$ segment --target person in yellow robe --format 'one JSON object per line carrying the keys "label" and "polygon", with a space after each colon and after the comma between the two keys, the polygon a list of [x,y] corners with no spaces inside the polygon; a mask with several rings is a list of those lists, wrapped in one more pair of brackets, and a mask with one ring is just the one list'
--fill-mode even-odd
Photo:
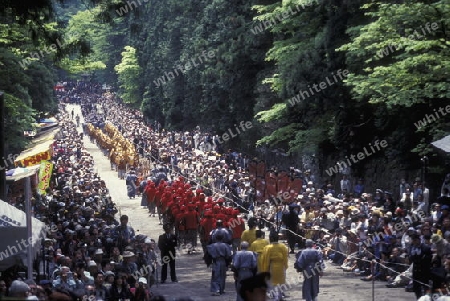
{"label": "person in yellow robe", "polygon": [[256,228],[257,222],[256,218],[252,217],[250,218],[249,218],[247,223],[249,228],[248,230],[244,230],[244,232],[242,232],[241,239],[241,241],[247,241],[251,246],[256,239]]}
{"label": "person in yellow robe", "polygon": [[255,252],[257,255],[257,270],[259,274],[262,270],[262,254],[264,249],[268,244],[269,246],[269,241],[263,238],[264,231],[260,230],[256,230],[256,239],[251,245],[249,249],[251,251]]}
{"label": "person in yellow robe", "polygon": [[262,272],[270,272],[271,276],[271,281],[273,286],[277,286],[281,289],[273,289],[275,300],[281,300],[282,294],[281,285],[285,284],[286,278],[286,270],[288,267],[288,248],[283,244],[278,243],[278,234],[275,230],[275,232],[271,233],[270,238],[271,243],[264,248],[262,256]]}
{"label": "person in yellow robe", "polygon": [[250,246],[256,239],[256,230],[257,222],[256,218],[253,217],[248,220],[248,224],[249,228],[248,230],[244,230],[241,235],[241,241],[247,241],[249,244]]}

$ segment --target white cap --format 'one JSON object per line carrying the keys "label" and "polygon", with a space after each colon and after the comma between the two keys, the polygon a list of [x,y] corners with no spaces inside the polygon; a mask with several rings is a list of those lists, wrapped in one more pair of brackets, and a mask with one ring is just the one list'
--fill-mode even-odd
{"label": "white cap", "polygon": [[139,283],[143,283],[143,284],[147,285],[147,282],[146,278],[142,277],[141,276],[138,280]]}

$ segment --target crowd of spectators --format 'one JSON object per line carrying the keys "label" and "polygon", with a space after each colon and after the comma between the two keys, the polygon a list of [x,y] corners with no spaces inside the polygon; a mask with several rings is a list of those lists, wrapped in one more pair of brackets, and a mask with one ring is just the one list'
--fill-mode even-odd
{"label": "crowd of spectators", "polygon": [[[249,157],[233,151],[221,153],[214,141],[197,130],[192,133],[172,132],[153,129],[135,117],[138,113],[116,104],[113,98],[101,100],[103,108],[109,110],[104,118],[119,128],[124,136],[133,141],[143,157],[150,156],[151,161],[164,167],[169,180],[181,176],[198,186],[213,203],[223,199],[227,205],[237,208],[247,218],[254,216],[259,220],[258,224],[261,229],[275,228],[286,237],[293,254],[295,248],[303,248],[305,238],[313,238],[332,264],[367,281],[374,280],[386,281],[386,287],[405,287],[407,291],[415,291],[418,296],[425,291],[441,289],[445,280],[444,273],[450,238],[448,227],[450,222],[449,209],[450,202],[448,186],[450,182],[447,177],[442,187],[441,197],[431,201],[429,190],[420,178],[415,178],[410,185],[403,179],[399,181],[399,196],[378,188],[374,193],[365,191],[362,178],[353,182],[344,174],[338,188],[328,183],[322,185],[314,182],[314,176],[307,171],[303,173],[297,169],[293,169],[296,176],[302,177],[304,181],[303,189],[294,201],[284,202],[283,198],[269,197],[262,202],[255,200],[259,192],[254,186],[248,172]],[[415,238],[419,245],[428,245],[433,253],[432,269],[424,268],[426,277],[414,280],[411,249],[415,246]],[[205,137],[204,143],[208,143],[215,152],[205,152],[195,139],[195,135]],[[160,170],[156,169],[143,177],[154,176]],[[429,279],[433,284],[429,288]],[[150,180],[155,182],[155,177]],[[438,280],[436,274],[440,275]]]}
{"label": "crowd of spectators", "polygon": [[[163,224],[169,221],[177,228],[176,212],[171,212],[173,206],[162,207],[148,192],[146,185],[151,184],[184,182],[190,185],[187,189],[195,191],[191,197],[198,197],[195,202],[207,202],[212,206],[186,206],[185,210],[194,210],[203,218],[208,218],[208,212],[221,215],[224,207],[239,210],[230,212],[235,219],[240,212],[244,218],[256,217],[259,229],[276,231],[286,240],[291,252],[303,249],[305,239],[313,239],[331,264],[366,281],[385,281],[388,287],[397,288],[402,287],[419,297],[427,291],[439,291],[445,295],[450,269],[450,177],[445,178],[440,198],[431,201],[429,190],[419,177],[411,185],[402,179],[399,184],[399,196],[378,188],[374,193],[365,191],[362,178],[353,182],[343,175],[338,188],[326,183],[321,186],[309,172],[293,168],[291,173],[303,179],[304,186],[294,199],[271,196],[257,201],[260,191],[255,187],[247,168],[251,160],[246,155],[231,150],[224,152],[221,145],[215,142],[214,135],[203,133],[198,128],[191,132],[165,131],[158,123],[146,124],[141,112],[128,108],[119,102],[113,94],[102,94],[97,90],[83,88],[71,98],[61,96],[61,101],[81,103],[85,122],[104,130],[107,124],[113,125],[124,138],[132,142],[139,159],[125,164],[125,173],[137,173],[137,182],[143,205],[148,206],[151,215],[159,214]],[[61,114],[61,135],[54,145],[55,176],[46,196],[35,195],[33,199],[35,216],[59,229],[45,240],[40,270],[46,279],[36,283],[29,279],[27,287],[36,287],[36,297],[52,299],[52,294],[64,294],[70,298],[94,295],[97,300],[106,299],[115,294],[120,294],[122,299],[150,298],[150,287],[155,281],[154,273],[137,279],[132,274],[145,266],[155,264],[157,248],[154,241],[147,237],[137,237],[124,216],[118,222],[115,218],[117,210],[109,195],[105,184],[95,172],[92,157],[84,151],[82,140],[73,122],[74,115]],[[24,284],[7,282],[10,291],[25,289]],[[119,164],[112,159],[112,166],[121,178]],[[103,148],[104,153],[111,158],[112,148]],[[195,233],[195,239],[205,233]],[[214,213],[217,204],[221,210]]]}
{"label": "crowd of spectators", "polygon": [[[49,230],[42,242],[42,249],[35,261],[34,266],[38,276],[34,279],[23,279],[20,274],[3,273],[0,283],[0,298],[7,300],[148,300],[153,296],[150,289],[154,282],[154,272],[153,268],[156,264],[157,248],[154,240],[143,235],[135,235],[133,228],[128,225],[128,218],[125,214],[117,218],[118,211],[110,195],[105,183],[95,171],[93,158],[85,149],[74,121],[74,117],[65,112],[63,104],[57,117],[59,121],[60,131],[55,138],[52,148],[54,169],[51,184],[44,195],[34,194],[31,199],[33,216],[46,223]],[[135,271],[145,266],[150,268],[149,273],[142,276]],[[20,206],[21,201],[15,198],[14,205]]]}
{"label": "crowd of spectators", "polygon": [[[307,171],[300,175],[304,180],[303,191],[297,195],[296,206],[290,206],[280,198],[269,197],[263,202],[254,202],[259,192],[254,186],[248,172],[249,158],[237,152],[220,153],[214,139],[197,131],[189,133],[159,131],[146,127],[141,120],[134,118],[138,112],[128,111],[122,106],[115,104],[114,99],[102,99],[102,106],[110,111],[106,118],[120,129],[124,136],[133,141],[142,156],[149,154],[152,161],[166,167],[168,177],[176,177],[180,175],[202,188],[206,196],[212,196],[213,203],[223,198],[227,205],[238,208],[246,217],[257,216],[259,228],[275,228],[286,235],[292,254],[297,246],[303,249],[303,243],[306,238],[313,238],[323,250],[330,263],[335,264],[346,272],[351,272],[365,281],[376,280],[387,281],[387,287],[406,287],[406,291],[414,291],[414,283],[422,283],[421,290],[439,289],[443,281],[435,278],[435,270],[444,270],[445,260],[448,252],[447,241],[450,237],[447,227],[449,222],[449,203],[448,178],[443,184],[440,199],[430,200],[430,192],[420,178],[416,178],[410,185],[403,179],[399,181],[399,196],[378,188],[373,194],[365,191],[362,179],[358,179],[353,183],[344,174],[337,189],[330,184],[318,185]],[[434,252],[433,271],[425,273],[430,280],[435,280],[432,288],[427,287],[429,281],[413,281],[412,260],[410,250],[417,235],[421,238],[419,243],[429,245]],[[211,144],[206,150],[213,149],[216,153],[206,153],[195,136],[205,137],[204,144]],[[297,177],[301,171],[294,169]],[[155,172],[144,176],[155,176]]]}

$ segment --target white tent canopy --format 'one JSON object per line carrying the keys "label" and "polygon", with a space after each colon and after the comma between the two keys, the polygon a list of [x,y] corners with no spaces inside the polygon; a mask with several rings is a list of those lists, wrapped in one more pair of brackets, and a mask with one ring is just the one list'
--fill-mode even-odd
{"label": "white tent canopy", "polygon": [[31,176],[35,174],[39,171],[40,167],[40,163],[36,165],[30,166],[23,168],[25,167],[18,167],[7,171],[6,174],[6,180],[9,181],[18,181],[24,178]]}
{"label": "white tent canopy", "polygon": [[447,153],[450,153],[450,135],[447,136],[441,139],[434,142],[432,142],[432,145],[440,149],[441,149]]}
{"label": "white tent canopy", "polygon": [[[0,229],[1,233],[0,246],[0,272],[18,263],[22,259],[26,264],[27,252],[27,246],[30,240],[28,239],[26,223],[26,213],[1,200],[0,201]],[[45,233],[46,229],[44,223],[35,218],[31,218],[32,237],[31,241],[33,249],[33,254],[30,255],[34,258],[40,250],[41,242],[42,238],[45,238]]]}

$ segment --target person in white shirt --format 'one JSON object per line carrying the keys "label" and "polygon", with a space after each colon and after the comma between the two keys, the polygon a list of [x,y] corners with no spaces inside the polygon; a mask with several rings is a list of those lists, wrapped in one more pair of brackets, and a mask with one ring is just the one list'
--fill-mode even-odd
{"label": "person in white shirt", "polygon": [[425,211],[427,215],[430,213],[430,206],[429,199],[430,193],[429,189],[425,186],[425,181],[422,186],[422,200],[424,204]]}
{"label": "person in white shirt", "polygon": [[359,221],[356,226],[356,230],[358,234],[360,241],[364,242],[367,238],[368,222],[367,218],[365,214],[360,214],[359,217]]}
{"label": "person in white shirt", "polygon": [[405,178],[404,180],[402,177],[401,182],[399,186],[399,195],[400,199],[403,198],[404,194],[405,194],[406,190],[410,188],[410,186],[407,182],[406,184]]}
{"label": "person in white shirt", "polygon": [[333,258],[333,263],[335,263],[339,265],[343,265],[342,264],[347,255],[347,237],[343,235],[342,234],[342,229],[338,228],[335,233],[335,234],[331,239],[329,243],[331,247],[335,252]]}
{"label": "person in white shirt", "polygon": [[194,147],[195,149],[199,149],[200,136],[198,132],[196,132],[194,136]]}
{"label": "person in white shirt", "polygon": [[410,227],[403,235],[401,240],[401,244],[403,249],[409,250],[410,247],[412,242],[411,235],[415,234],[418,232],[412,227]]}
{"label": "person in white shirt", "polygon": [[433,223],[437,223],[441,217],[442,215],[441,209],[441,205],[439,204],[435,204],[434,208],[431,215],[433,220]]}
{"label": "person in white shirt", "polygon": [[310,193],[315,193],[314,183],[312,181],[308,181],[307,184],[306,188],[305,190],[306,192],[306,189],[310,189],[307,191]]}

